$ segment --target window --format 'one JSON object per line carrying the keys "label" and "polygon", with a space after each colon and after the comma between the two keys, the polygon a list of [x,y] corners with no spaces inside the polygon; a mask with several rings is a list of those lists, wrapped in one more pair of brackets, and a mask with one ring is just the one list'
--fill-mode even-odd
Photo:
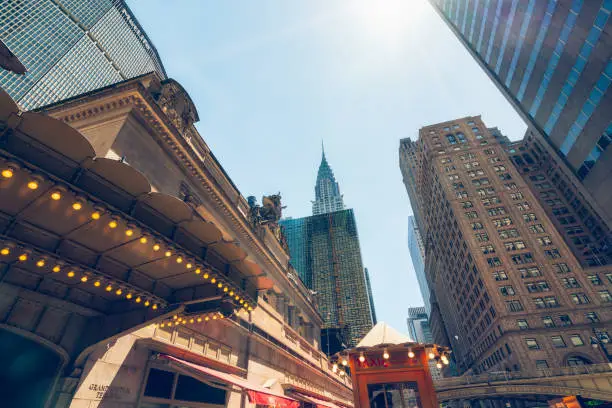
{"label": "window", "polygon": [[478,218],[477,212],[473,211],[469,211],[471,212],[466,212],[465,215],[466,215],[468,219],[473,219]]}
{"label": "window", "polygon": [[493,166],[493,169],[497,172],[506,171],[506,167],[503,165],[495,165],[497,166]]}
{"label": "window", "polygon": [[536,369],[546,369],[549,367],[547,361],[545,360],[536,360]]}
{"label": "window", "polygon": [[441,159],[441,163],[444,164],[451,163],[452,161],[452,159],[447,157]]}
{"label": "window", "polygon": [[516,190],[518,188],[516,184],[517,183],[505,183],[504,186],[507,190]]}
{"label": "window", "polygon": [[573,324],[569,316],[567,315],[560,315],[559,318],[561,325],[565,327],[570,326]]}
{"label": "window", "polygon": [[475,237],[478,242],[485,242],[489,241],[489,238],[487,233],[477,233],[476,232]]}
{"label": "window", "polygon": [[536,350],[540,348],[535,338],[526,338],[525,341],[526,344],[528,349]]}
{"label": "window", "polygon": [[525,249],[526,247],[523,241],[515,241],[511,242],[508,242],[504,243],[504,245],[506,249],[506,251],[512,251]]}
{"label": "window", "polygon": [[556,273],[562,274],[570,272],[571,270],[566,263],[561,263],[557,264],[554,264],[553,267]]}
{"label": "window", "polygon": [[525,211],[531,209],[531,208],[528,202],[523,202],[516,204],[516,206],[519,211]]}
{"label": "window", "polygon": [[453,165],[449,166],[445,166],[445,172],[449,172],[457,170],[455,169],[457,168]]}
{"label": "window", "polygon": [[448,139],[449,144],[453,145],[457,143],[457,141],[454,135],[450,134],[448,134],[447,136],[446,134],[447,141]]}
{"label": "window", "polygon": [[464,199],[468,198],[468,193],[464,191],[457,191],[456,193],[456,197],[459,199]]}
{"label": "window", "polygon": [[506,230],[498,230],[499,237],[502,239],[515,238],[519,237],[520,236],[518,230],[516,229],[508,229]]}
{"label": "window", "polygon": [[505,218],[495,219],[493,220],[493,224],[497,227],[499,228],[500,227],[508,226],[513,224],[512,219],[509,217],[503,217]]}
{"label": "window", "polygon": [[475,186],[480,186],[489,185],[490,183],[489,179],[487,178],[482,178],[478,179],[474,179],[472,180],[472,184]]}
{"label": "window", "polygon": [[557,299],[553,296],[547,296],[543,298],[538,297],[533,299],[535,305],[537,309],[550,308],[555,308],[559,306]]}
{"label": "window", "polygon": [[547,246],[552,245],[552,242],[549,236],[543,236],[545,237],[540,237],[536,238],[537,243],[542,246]]}
{"label": "window", "polygon": [[454,181],[459,179],[459,176],[456,174],[451,174],[453,175],[448,175],[448,179],[451,181]]}
{"label": "window", "polygon": [[476,155],[472,153],[466,153],[459,156],[460,160],[464,161],[467,160],[475,159],[476,157]]}
{"label": "window", "polygon": [[505,207],[498,207],[494,208],[491,208],[487,210],[488,215],[490,216],[505,215],[506,213]]}
{"label": "window", "polygon": [[490,254],[495,253],[495,250],[493,246],[491,245],[484,245],[486,246],[481,246],[481,250],[483,254]]}
{"label": "window", "polygon": [[532,233],[544,233],[545,231],[542,225],[543,224],[536,224],[528,227],[529,231]]}
{"label": "window", "polygon": [[541,292],[545,292],[550,291],[550,287],[546,281],[540,281],[536,282],[528,283],[526,285],[528,292],[532,293]]}
{"label": "window", "polygon": [[471,208],[473,207],[473,203],[470,201],[466,201],[464,202],[461,203],[463,209]]}
{"label": "window", "polygon": [[487,258],[487,262],[490,267],[494,267],[501,266],[502,264],[502,263],[498,257],[490,257],[492,258]]}
{"label": "window", "polygon": [[470,170],[474,168],[476,168],[480,166],[479,162],[475,161],[473,162],[469,162],[464,164],[464,166],[466,170]]}
{"label": "window", "polygon": [[542,276],[542,274],[538,267],[530,267],[528,268],[522,268],[518,269],[519,273],[521,274],[521,278],[529,278],[538,277]]}
{"label": "window", "polygon": [[580,288],[581,286],[575,277],[568,277],[566,278],[562,278],[561,280],[565,288]]}
{"label": "window", "polygon": [[601,300],[602,302],[607,303],[612,302],[612,294],[607,290],[603,290],[598,292]]}
{"label": "window", "polygon": [[529,326],[527,320],[522,319],[518,319],[520,320],[517,320],[517,326],[520,328],[518,329],[525,330],[529,328]]}
{"label": "window", "polygon": [[509,286],[503,286],[499,287],[499,290],[503,297],[504,296],[514,296],[515,294],[515,292],[512,286],[508,285]]}
{"label": "window", "polygon": [[576,294],[571,294],[570,296],[574,304],[578,305],[581,304],[588,304],[591,302],[590,301],[586,294],[582,293],[574,293]]}
{"label": "window", "polygon": [[[501,200],[497,197],[493,197],[489,198],[486,198],[481,200],[483,206],[487,206],[501,203]],[[491,215],[490,212],[489,215]]]}
{"label": "window", "polygon": [[535,261],[533,261],[532,253],[528,252],[523,254],[512,255],[511,258],[512,260],[515,265],[519,265],[527,263],[531,263]]}
{"label": "window", "polygon": [[518,312],[523,311],[523,307],[520,301],[516,300],[512,300],[510,301],[506,301],[506,305],[509,312]]}
{"label": "window", "polygon": [[593,323],[597,323],[600,322],[599,316],[598,316],[596,312],[586,312],[585,314],[585,318],[587,322]]}
{"label": "window", "polygon": [[545,316],[541,318],[543,319],[542,320],[544,327],[548,328],[552,328],[556,327],[554,321],[551,316]]}
{"label": "window", "polygon": [[502,160],[498,157],[492,157],[488,159],[489,163],[493,164],[501,161]]}
{"label": "window", "polygon": [[536,217],[535,213],[529,213],[527,214],[523,214],[523,218],[525,222],[530,222],[537,221],[537,215]]}
{"label": "window", "polygon": [[171,399],[172,388],[174,379],[174,373],[172,372],[151,368],[147,379],[147,383],[145,387],[144,394],[146,396]]}
{"label": "window", "polygon": [[480,230],[484,228],[482,224],[483,223],[477,222],[473,222],[475,223],[471,223],[472,229],[475,230]]}
{"label": "window", "polygon": [[502,271],[497,271],[493,272],[493,276],[496,281],[503,281],[508,280],[508,277],[505,271],[501,270]]}
{"label": "window", "polygon": [[559,252],[556,248],[552,248],[554,249],[546,250],[544,252],[545,256],[549,259],[556,259],[561,257],[561,256]]}
{"label": "window", "polygon": [[510,180],[512,179],[511,175],[508,173],[501,173],[497,176],[499,176],[499,179],[503,181]]}
{"label": "window", "polygon": [[584,342],[580,335],[578,334],[572,334],[574,335],[570,335],[570,340],[574,347],[584,346]]}
{"label": "window", "polygon": [[599,286],[602,285],[602,281],[601,280],[597,274],[590,274],[592,275],[588,275],[587,278],[591,284],[595,286]]}
{"label": "window", "polygon": [[551,341],[554,347],[557,348],[565,348],[566,346],[566,345],[562,337],[563,336],[551,336]]}
{"label": "window", "polygon": [[524,197],[522,193],[518,192],[519,193],[511,193],[511,195],[510,195],[512,200],[516,200],[523,199]]}
{"label": "window", "polygon": [[606,273],[606,277],[609,283],[612,284],[612,273]]}
{"label": "window", "polygon": [[493,149],[486,149],[485,148],[484,153],[488,155],[493,155],[495,154],[495,150]]}

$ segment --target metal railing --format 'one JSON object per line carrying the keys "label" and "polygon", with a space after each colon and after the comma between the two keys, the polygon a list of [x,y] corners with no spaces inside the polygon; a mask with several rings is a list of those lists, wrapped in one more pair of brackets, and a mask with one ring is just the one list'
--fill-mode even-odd
{"label": "metal railing", "polygon": [[565,376],[584,375],[603,373],[612,373],[612,363],[607,363],[603,364],[598,364],[556,368],[549,368],[537,370],[529,372],[519,371],[499,371],[476,375],[466,375],[459,377],[453,377],[435,380],[434,384],[437,389],[441,389],[465,385],[487,383],[509,382],[529,379],[559,377]]}

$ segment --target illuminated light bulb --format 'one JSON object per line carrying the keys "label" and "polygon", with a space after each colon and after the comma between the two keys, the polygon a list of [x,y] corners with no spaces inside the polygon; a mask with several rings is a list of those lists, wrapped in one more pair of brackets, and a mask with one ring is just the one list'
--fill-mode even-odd
{"label": "illuminated light bulb", "polygon": [[362,363],[365,362],[365,357],[363,353],[361,353],[359,357],[359,361]]}
{"label": "illuminated light bulb", "polygon": [[8,248],[2,248],[4,249],[0,250],[0,254],[4,256],[6,256],[10,254],[10,249]]}
{"label": "illuminated light bulb", "polygon": [[175,314],[173,317],[174,320],[177,320],[178,318],[177,314],[176,316]]}
{"label": "illuminated light bulb", "polygon": [[84,283],[88,281],[88,277],[86,276],[82,276],[80,280]]}
{"label": "illuminated light bulb", "polygon": [[249,311],[253,311],[253,307],[250,307],[249,305],[248,309]]}
{"label": "illuminated light bulb", "polygon": [[189,323],[193,324],[195,322],[193,318],[189,320]]}
{"label": "illuminated light bulb", "polygon": [[125,235],[129,237],[133,236],[134,232],[132,229],[128,229],[125,231]]}
{"label": "illuminated light bulb", "polygon": [[211,318],[214,320],[218,319],[217,318],[217,315],[215,315]]}
{"label": "illuminated light bulb", "polygon": [[27,186],[30,190],[34,190],[38,189],[39,185],[37,181],[32,181],[28,182]]}
{"label": "illuminated light bulb", "polygon": [[37,261],[36,266],[39,267],[44,267],[45,265],[45,260],[43,259],[39,259],[41,260]]}
{"label": "illuminated light bulb", "polygon": [[75,276],[75,272],[73,271],[69,271],[67,274],[68,277],[71,278]]}
{"label": "illuminated light bulb", "polygon": [[166,257],[170,257],[172,255],[171,251],[166,251],[165,254]]}
{"label": "illuminated light bulb", "polygon": [[248,303],[245,302],[243,306],[246,308],[249,306]]}
{"label": "illuminated light bulb", "polygon": [[101,282],[100,281],[96,281],[94,284],[95,287],[99,287],[101,286]]}
{"label": "illuminated light bulb", "polygon": [[234,291],[230,291],[229,294],[229,295],[233,297],[234,295]]}
{"label": "illuminated light bulb", "polygon": [[209,274],[208,273],[204,273],[203,277],[204,279],[208,279],[209,278]]}
{"label": "illuminated light bulb", "polygon": [[112,229],[116,228],[118,225],[117,221],[113,220],[109,222],[108,226]]}
{"label": "illuminated light bulb", "polygon": [[132,293],[128,293],[127,295],[126,293],[126,299],[132,299],[133,295]]}
{"label": "illuminated light bulb", "polygon": [[52,271],[55,273],[59,273],[61,271],[61,267],[58,265],[57,265],[53,267]]}
{"label": "illuminated light bulb", "polygon": [[110,285],[109,285],[104,289],[108,292],[110,292],[112,290],[112,286]]}
{"label": "illuminated light bulb", "polygon": [[122,290],[120,289],[116,289],[118,290],[114,293],[119,296],[120,295],[122,294]]}
{"label": "illuminated light bulb", "polygon": [[244,304],[244,300],[242,299],[240,299],[239,302],[240,304]]}
{"label": "illuminated light bulb", "polygon": [[211,280],[211,284],[212,282],[214,284],[216,281],[217,280],[213,277]]}
{"label": "illuminated light bulb", "polygon": [[176,263],[181,264],[183,262],[183,258],[179,256],[179,257],[176,258]]}
{"label": "illuminated light bulb", "polygon": [[412,359],[413,358],[415,357],[415,354],[412,349],[409,349],[408,353],[408,357]]}
{"label": "illuminated light bulb", "polygon": [[98,220],[102,217],[101,216],[100,212],[96,212],[98,211],[91,213],[91,218],[94,220]]}
{"label": "illuminated light bulb", "polygon": [[54,191],[51,195],[51,199],[55,201],[57,201],[61,199],[61,193],[57,191]]}
{"label": "illuminated light bulb", "polygon": [[210,319],[210,317],[209,316],[205,316],[205,321],[209,321]]}
{"label": "illuminated light bulb", "polygon": [[337,372],[338,368],[338,365],[334,363],[332,367],[332,370],[334,373]]}
{"label": "illuminated light bulb", "polygon": [[442,369],[443,366],[441,362],[437,362],[436,366],[438,369]]}
{"label": "illuminated light bulb", "polygon": [[82,203],[81,203],[77,201],[78,202],[74,202],[72,205],[73,210],[78,211],[82,209]]}
{"label": "illuminated light bulb", "polygon": [[390,356],[386,348],[383,353],[383,357],[385,360],[389,359]]}
{"label": "illuminated light bulb", "polygon": [[190,269],[194,266],[190,263],[188,263],[185,265],[187,269]]}
{"label": "illuminated light bulb", "polygon": [[156,252],[160,250],[160,245],[158,244],[154,244],[152,249],[154,250],[152,251],[156,251]]}
{"label": "illuminated light bulb", "polygon": [[197,320],[198,323],[202,322],[202,318],[200,317],[198,317]]}
{"label": "illuminated light bulb", "polygon": [[238,301],[240,300],[240,297],[237,295],[236,294],[235,300]]}
{"label": "illuminated light bulb", "polygon": [[23,262],[27,261],[28,257],[28,255],[24,253],[25,254],[21,254],[18,258],[19,261]]}
{"label": "illuminated light bulb", "polygon": [[224,292],[228,292],[228,287],[224,287],[223,290]]}
{"label": "illuminated light bulb", "polygon": [[160,326],[161,328],[165,327],[165,323],[161,323]]}
{"label": "illuminated light bulb", "polygon": [[435,357],[435,353],[433,351],[429,351],[428,356],[429,359],[434,359]]}
{"label": "illuminated light bulb", "polygon": [[[199,274],[201,273],[201,269],[199,268],[197,268],[194,272],[196,273],[194,274]],[[206,276],[205,274],[204,276]]]}
{"label": "illuminated light bulb", "polygon": [[345,374],[346,373],[342,370],[341,369],[339,374],[342,378]]}
{"label": "illuminated light bulb", "polygon": [[217,286],[218,288],[222,288],[223,286],[223,285],[220,281]]}
{"label": "illuminated light bulb", "polygon": [[170,328],[172,326],[172,322],[168,322],[167,324]]}
{"label": "illuminated light bulb", "polygon": [[151,304],[150,303],[147,299],[144,303],[144,306],[147,307]]}
{"label": "illuminated light bulb", "polygon": [[14,174],[13,170],[9,168],[2,170],[1,174],[3,178],[8,179],[12,178]]}
{"label": "illuminated light bulb", "polygon": [[146,244],[148,241],[147,237],[144,237],[144,236],[140,238],[139,242],[142,244]]}
{"label": "illuminated light bulb", "polygon": [[153,304],[152,308],[153,310],[157,310],[158,306],[157,304]]}

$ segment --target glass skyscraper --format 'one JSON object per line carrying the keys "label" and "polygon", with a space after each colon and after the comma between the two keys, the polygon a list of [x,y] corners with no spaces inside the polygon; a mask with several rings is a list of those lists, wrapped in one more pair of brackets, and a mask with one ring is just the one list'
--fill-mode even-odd
{"label": "glass skyscraper", "polygon": [[612,218],[612,193],[605,183],[612,173],[612,149],[607,149],[612,142],[612,98],[609,91],[612,80],[612,0],[429,0],[469,51],[530,126],[542,135],[574,173],[601,208]]}
{"label": "glass skyscraper", "polygon": [[6,71],[0,71],[0,86],[24,109],[29,110],[147,73],[155,71],[165,80],[166,74],[155,48],[123,0],[0,0],[0,38],[28,69],[26,75],[19,75]]}
{"label": "glass skyscraper", "polygon": [[366,284],[368,295],[369,302],[372,321],[373,325],[377,325],[377,321],[373,296],[370,279],[368,270],[366,267],[364,271],[365,272],[365,276]]}
{"label": "glass skyscraper", "polygon": [[414,216],[409,216],[408,221],[408,243],[409,251],[417,279],[422,297],[424,302],[424,309],[428,317],[431,313],[430,291],[425,272],[425,252],[421,236]]}

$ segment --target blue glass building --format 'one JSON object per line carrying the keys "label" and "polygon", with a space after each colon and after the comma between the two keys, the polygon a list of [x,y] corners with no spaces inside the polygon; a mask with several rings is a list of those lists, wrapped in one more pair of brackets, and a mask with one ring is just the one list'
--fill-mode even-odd
{"label": "blue glass building", "polygon": [[434,7],[469,51],[532,129],[540,133],[581,181],[598,205],[612,218],[612,193],[605,183],[612,173],[612,149],[608,149],[612,141],[612,95],[609,88],[612,82],[612,0],[430,0]]}
{"label": "blue glass building", "polygon": [[123,0],[0,0],[0,38],[27,68],[28,72],[22,76],[4,70],[0,71],[0,86],[24,109],[29,110],[147,73],[155,71],[165,80],[166,74],[155,48]]}

